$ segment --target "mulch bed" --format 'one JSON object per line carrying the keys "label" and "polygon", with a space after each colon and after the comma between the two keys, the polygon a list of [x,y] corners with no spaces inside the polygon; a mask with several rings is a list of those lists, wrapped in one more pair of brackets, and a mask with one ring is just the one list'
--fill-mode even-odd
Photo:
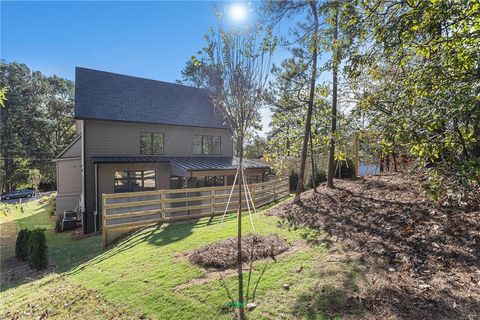
{"label": "mulch bed", "polygon": [[[237,238],[229,238],[195,250],[189,256],[189,260],[193,263],[206,268],[226,269],[236,267],[237,263]],[[261,259],[270,258],[275,259],[276,256],[288,250],[290,246],[286,241],[276,235],[260,236],[262,235],[247,235],[242,238],[242,255],[244,263]],[[253,247],[253,256],[252,253],[252,245]]]}
{"label": "mulch bed", "polygon": [[369,177],[353,180],[335,180],[336,189],[328,189],[324,186],[318,187],[318,194],[310,190],[302,194],[302,205],[295,205],[290,203],[273,208],[269,213],[283,218],[290,224],[296,226],[305,226],[326,231],[330,235],[346,244],[347,249],[362,253],[361,262],[368,268],[372,286],[360,297],[365,308],[383,319],[480,319],[480,212],[456,207],[449,204],[442,206],[435,205],[423,196],[420,177],[410,177],[406,174],[394,174]]}

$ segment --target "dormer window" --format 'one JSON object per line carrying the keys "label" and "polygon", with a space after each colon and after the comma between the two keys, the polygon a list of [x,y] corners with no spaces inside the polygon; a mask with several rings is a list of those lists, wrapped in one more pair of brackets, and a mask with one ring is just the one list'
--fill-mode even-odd
{"label": "dormer window", "polygon": [[141,132],[140,135],[140,153],[143,155],[162,155],[164,152],[164,137],[163,133]]}
{"label": "dormer window", "polygon": [[218,136],[195,135],[193,141],[193,154],[198,155],[220,155],[221,141],[219,136]]}

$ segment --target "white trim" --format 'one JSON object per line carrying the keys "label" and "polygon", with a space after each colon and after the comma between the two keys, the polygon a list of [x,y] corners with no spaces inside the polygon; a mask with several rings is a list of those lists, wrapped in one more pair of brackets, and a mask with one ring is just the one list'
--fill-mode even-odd
{"label": "white trim", "polygon": [[64,158],[54,159],[51,161],[55,162],[69,160],[81,160],[81,157],[79,156],[77,157],[72,157]]}
{"label": "white trim", "polygon": [[53,160],[53,161],[57,160],[65,153],[79,140],[80,136],[81,135],[78,135],[74,137],[74,138],[62,152],[54,159]]}

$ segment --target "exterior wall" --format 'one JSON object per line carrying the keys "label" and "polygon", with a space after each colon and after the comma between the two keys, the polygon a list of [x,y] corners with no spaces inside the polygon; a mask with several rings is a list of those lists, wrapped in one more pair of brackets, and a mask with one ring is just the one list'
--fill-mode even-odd
{"label": "exterior wall", "polygon": [[57,214],[63,213],[66,210],[74,210],[79,206],[82,190],[81,175],[81,160],[78,156],[77,158],[61,159],[57,160],[56,164],[57,174],[57,191],[56,208]]}
{"label": "exterior wall", "polygon": [[[85,211],[89,216],[95,209],[95,169],[92,161],[92,157],[97,156],[140,156],[140,132],[156,132],[164,134],[164,156],[195,156],[193,153],[193,135],[212,135],[221,137],[221,155],[211,155],[208,157],[229,157],[233,156],[233,149],[232,136],[230,131],[226,129],[221,129],[194,127],[163,125],[93,120],[84,120],[83,124],[84,161]],[[162,188],[163,182],[157,184],[157,189]],[[86,227],[86,232],[91,232],[90,227]],[[169,183],[164,185],[169,189]],[[111,183],[113,189],[113,177]],[[142,168],[146,168],[144,163]]]}
{"label": "exterior wall", "polygon": [[80,194],[76,195],[58,195],[57,193],[56,204],[56,212],[57,216],[61,214],[66,211],[72,210],[76,210],[79,206],[81,198]]}
{"label": "exterior wall", "polygon": [[79,157],[81,156],[81,139],[75,137],[76,141],[64,152],[60,158],[64,158]]}
{"label": "exterior wall", "polygon": [[156,178],[156,189],[170,189],[170,163],[126,163],[124,164],[98,164],[98,192],[99,196],[98,200],[99,212],[101,212],[101,195],[114,193],[114,172],[124,170],[155,170]]}
{"label": "exterior wall", "polygon": [[[162,125],[93,120],[86,120],[85,137],[87,158],[89,155],[98,156],[140,156],[140,132],[156,132],[164,134],[164,156],[194,156],[193,151],[193,135],[212,135],[221,137],[221,154],[216,156],[231,157],[233,154],[232,137],[230,131],[226,129],[217,129],[194,127]],[[215,155],[210,155],[210,157],[215,157]]]}

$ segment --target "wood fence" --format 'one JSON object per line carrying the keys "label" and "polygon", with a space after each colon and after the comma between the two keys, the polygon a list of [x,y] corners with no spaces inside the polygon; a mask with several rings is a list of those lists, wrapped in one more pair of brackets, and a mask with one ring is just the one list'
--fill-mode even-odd
{"label": "wood fence", "polygon": [[[232,186],[221,186],[217,187],[211,187],[180,189],[169,189],[141,192],[102,194],[102,223],[103,243],[104,247],[111,243],[120,236],[135,229],[156,223],[192,219],[223,214],[226,207]],[[289,195],[289,180],[287,178],[249,185],[250,194],[255,206],[259,207]],[[238,186],[235,186],[228,208],[228,212],[238,209]],[[242,207],[247,210],[246,196],[242,185]]]}

